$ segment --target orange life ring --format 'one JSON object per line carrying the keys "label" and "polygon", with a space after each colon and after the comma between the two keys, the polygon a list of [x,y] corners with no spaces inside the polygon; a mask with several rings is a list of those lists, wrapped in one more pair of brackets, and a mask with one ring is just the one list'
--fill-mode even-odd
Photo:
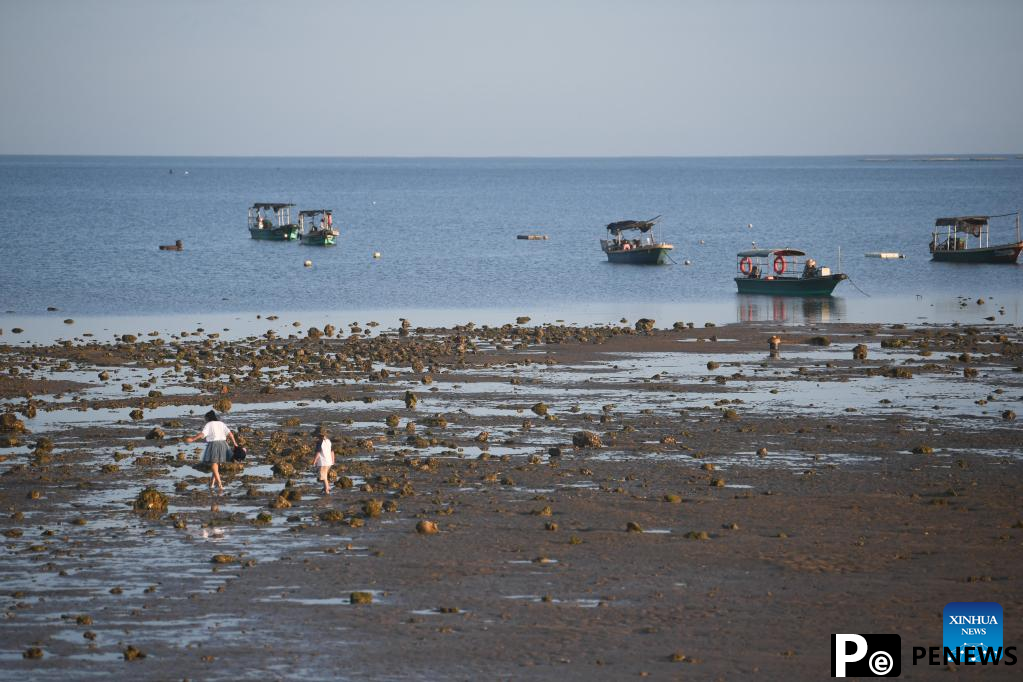
{"label": "orange life ring", "polygon": [[785,272],[786,266],[786,262],[783,256],[779,255],[774,259],[773,266],[774,271],[779,275],[781,275]]}
{"label": "orange life ring", "polygon": [[743,257],[740,262],[739,267],[740,271],[745,275],[749,275],[752,270],[752,261],[750,257]]}

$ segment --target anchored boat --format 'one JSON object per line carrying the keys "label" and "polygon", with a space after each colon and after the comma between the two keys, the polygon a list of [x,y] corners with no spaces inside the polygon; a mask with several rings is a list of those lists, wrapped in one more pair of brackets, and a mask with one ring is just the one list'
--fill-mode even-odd
{"label": "anchored boat", "polygon": [[[1023,247],[1020,229],[1020,212],[1006,214],[986,216],[962,216],[937,219],[929,247],[933,261],[968,263],[1015,264]],[[991,245],[989,219],[1002,217],[1016,216],[1016,242]]]}
{"label": "anchored boat", "polygon": [[832,274],[829,267],[819,266],[813,258],[806,258],[805,252],[790,248],[773,249],[754,249],[737,253],[737,275],[735,280],[739,294],[791,295],[796,296],[830,296],[837,284],[848,277],[844,274],[838,273]]}
{"label": "anchored boat", "polygon": [[332,210],[326,209],[315,209],[313,210],[303,210],[299,212],[299,231],[301,238],[301,243],[308,245],[325,246],[335,245],[339,232],[332,224]]}
{"label": "anchored boat", "polygon": [[[618,263],[653,265],[664,264],[669,258],[669,252],[674,248],[672,244],[656,241],[652,229],[661,216],[644,221],[628,220],[607,224],[608,238],[600,240],[602,250],[606,253],[609,262]],[[640,233],[640,238],[626,239],[623,233],[635,230]]]}
{"label": "anchored boat", "polygon": [[291,222],[290,210],[295,204],[285,203],[256,203],[248,209],[248,228],[253,239],[284,241],[295,240],[299,235],[299,226]]}

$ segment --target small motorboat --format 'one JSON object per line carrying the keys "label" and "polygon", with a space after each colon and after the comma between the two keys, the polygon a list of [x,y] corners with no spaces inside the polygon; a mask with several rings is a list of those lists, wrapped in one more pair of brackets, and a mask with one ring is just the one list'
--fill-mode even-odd
{"label": "small motorboat", "polygon": [[332,210],[328,209],[314,209],[299,211],[299,233],[302,244],[318,246],[329,246],[336,245],[336,241],[340,233],[333,225],[332,218]]}
{"label": "small motorboat", "polygon": [[255,203],[248,211],[248,226],[252,239],[284,241],[298,240],[299,232],[299,226],[291,222],[290,210],[295,204],[285,203]]}
{"label": "small motorboat", "polygon": [[791,295],[796,296],[829,296],[838,284],[848,278],[844,273],[831,273],[830,268],[818,265],[814,259],[806,257],[805,252],[790,248],[762,249],[758,248],[737,253],[737,274],[735,280],[739,294]]}
{"label": "small motorboat", "polygon": [[[608,239],[600,239],[601,247],[607,256],[609,262],[646,265],[658,265],[666,263],[669,259],[669,252],[674,248],[672,244],[657,241],[652,231],[660,216],[647,220],[628,220],[616,222],[607,225]],[[622,234],[634,230],[640,233],[640,238],[627,239]]]}
{"label": "small motorboat", "polygon": [[[929,247],[933,261],[964,263],[1003,264],[1015,264],[1023,247],[1020,226],[1020,212],[1006,214],[986,216],[984,215],[937,218]],[[1001,218],[1015,216],[1016,241],[997,245],[991,245],[989,220],[993,218]]]}

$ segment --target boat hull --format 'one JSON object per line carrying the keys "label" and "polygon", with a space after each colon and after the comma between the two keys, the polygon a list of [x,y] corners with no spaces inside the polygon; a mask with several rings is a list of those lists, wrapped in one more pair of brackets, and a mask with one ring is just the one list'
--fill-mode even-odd
{"label": "boat hull", "polygon": [[304,235],[301,236],[301,243],[305,245],[316,246],[332,246],[336,245],[337,234],[331,233],[316,233]]}
{"label": "boat hull", "polygon": [[642,265],[659,265],[666,264],[669,259],[668,254],[672,248],[669,244],[660,246],[644,247],[635,248],[627,251],[618,250],[612,251],[606,251],[608,261],[612,263]]}
{"label": "boat hull", "polygon": [[752,294],[790,296],[830,296],[837,285],[848,277],[843,274],[833,274],[827,276],[810,278],[788,277],[775,277],[771,279],[761,278],[735,277],[735,280],[739,294]]}
{"label": "boat hull", "polygon": [[1023,248],[1023,242],[1012,243],[980,248],[972,248],[953,250],[932,250],[932,260],[939,262],[996,264],[1015,264]]}
{"label": "boat hull", "polygon": [[296,240],[299,236],[297,226],[290,226],[276,227],[268,229],[249,228],[251,238],[261,240],[286,241]]}

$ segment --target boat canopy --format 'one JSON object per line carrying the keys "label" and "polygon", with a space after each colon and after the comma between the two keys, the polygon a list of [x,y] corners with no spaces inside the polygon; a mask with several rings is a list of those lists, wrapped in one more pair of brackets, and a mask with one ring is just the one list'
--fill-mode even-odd
{"label": "boat canopy", "polygon": [[806,253],[797,249],[787,248],[778,248],[774,249],[756,249],[740,252],[736,256],[740,258],[747,257],[753,258],[753,257],[786,256],[800,257],[806,255]]}
{"label": "boat canopy", "polygon": [[289,208],[295,205],[291,203],[262,203],[258,202],[253,204],[252,208],[256,210],[269,210],[276,212],[284,208]]}
{"label": "boat canopy", "polygon": [[627,220],[615,222],[607,225],[608,232],[615,234],[619,234],[624,231],[631,230],[638,230],[644,233],[650,231],[661,216],[657,216],[649,220]]}
{"label": "boat canopy", "polygon": [[935,224],[936,227],[954,227],[958,231],[972,231],[980,226],[987,225],[990,216],[960,216],[958,217],[949,217],[936,219]]}
{"label": "boat canopy", "polygon": [[311,209],[307,210],[302,210],[299,212],[299,216],[313,216],[321,214],[332,214],[332,209]]}

